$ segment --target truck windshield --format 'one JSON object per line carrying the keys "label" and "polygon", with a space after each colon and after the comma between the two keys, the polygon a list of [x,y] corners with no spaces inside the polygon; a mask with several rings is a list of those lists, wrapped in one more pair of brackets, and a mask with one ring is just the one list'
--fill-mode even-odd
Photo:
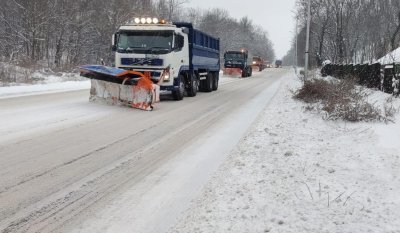
{"label": "truck windshield", "polygon": [[117,51],[121,53],[127,53],[150,54],[166,54],[170,52],[172,48],[173,36],[173,31],[120,31],[119,38],[117,46]]}
{"label": "truck windshield", "polygon": [[225,55],[225,59],[242,59],[244,58],[244,54],[242,53],[226,53]]}

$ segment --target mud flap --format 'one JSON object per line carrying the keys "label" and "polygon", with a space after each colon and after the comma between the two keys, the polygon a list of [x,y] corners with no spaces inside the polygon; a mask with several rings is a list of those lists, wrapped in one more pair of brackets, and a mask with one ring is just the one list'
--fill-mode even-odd
{"label": "mud flap", "polygon": [[253,71],[260,72],[262,71],[259,66],[254,66],[253,64],[252,69]]}

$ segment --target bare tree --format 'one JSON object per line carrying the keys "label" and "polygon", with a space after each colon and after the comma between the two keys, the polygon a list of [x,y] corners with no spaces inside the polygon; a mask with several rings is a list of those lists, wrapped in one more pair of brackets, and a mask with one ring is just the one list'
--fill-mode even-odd
{"label": "bare tree", "polygon": [[110,49],[110,37],[122,24],[133,17],[151,15],[157,15],[173,21],[185,20],[192,23],[198,28],[221,39],[221,50],[236,49],[243,47],[253,50],[263,56],[270,57],[274,56],[272,45],[266,32],[253,24],[249,18],[237,20],[229,16],[228,12],[223,9],[205,10],[186,8],[185,4],[189,0],[110,0],[106,1],[88,0],[73,1],[69,0],[2,0],[0,4],[0,61],[12,62],[19,65],[30,64],[37,64],[53,69],[71,69],[82,63],[97,63],[103,58],[109,65],[113,59],[113,54]]}
{"label": "bare tree", "polygon": [[[400,1],[394,0],[382,0],[378,1],[374,0],[315,0],[312,5],[311,48],[310,54],[314,54],[324,59],[328,59],[338,63],[358,63],[371,62],[399,46],[400,40]],[[306,11],[305,12],[306,0],[297,0],[297,16],[300,20],[300,27],[304,27]],[[312,65],[318,65],[315,61]],[[302,44],[300,39],[300,49]]]}

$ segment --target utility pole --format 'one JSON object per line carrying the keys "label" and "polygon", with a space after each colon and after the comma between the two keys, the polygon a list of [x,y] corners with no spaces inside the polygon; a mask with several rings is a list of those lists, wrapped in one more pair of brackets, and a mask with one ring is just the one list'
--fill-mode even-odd
{"label": "utility pole", "polygon": [[309,70],[309,50],[310,36],[310,32],[311,14],[311,0],[308,0],[308,4],[307,21],[307,26],[306,43],[305,61],[305,80],[309,79],[308,78]]}
{"label": "utility pole", "polygon": [[298,19],[299,21],[298,17],[296,17],[296,21],[295,34],[295,50],[294,57],[295,55],[294,62],[296,75],[297,75],[298,59]]}

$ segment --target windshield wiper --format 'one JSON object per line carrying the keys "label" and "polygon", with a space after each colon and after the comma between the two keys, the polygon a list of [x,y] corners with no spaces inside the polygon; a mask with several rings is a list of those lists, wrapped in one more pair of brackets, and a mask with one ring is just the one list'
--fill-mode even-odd
{"label": "windshield wiper", "polygon": [[145,50],[148,48],[140,47],[127,47],[126,50],[128,51],[141,50]]}
{"label": "windshield wiper", "polygon": [[169,48],[161,47],[152,47],[148,49],[151,53],[155,50],[171,51],[170,50]]}
{"label": "windshield wiper", "polygon": [[124,48],[120,47],[118,49],[119,52],[127,53],[132,52],[135,50],[145,50],[148,48],[138,47],[128,47]]}

